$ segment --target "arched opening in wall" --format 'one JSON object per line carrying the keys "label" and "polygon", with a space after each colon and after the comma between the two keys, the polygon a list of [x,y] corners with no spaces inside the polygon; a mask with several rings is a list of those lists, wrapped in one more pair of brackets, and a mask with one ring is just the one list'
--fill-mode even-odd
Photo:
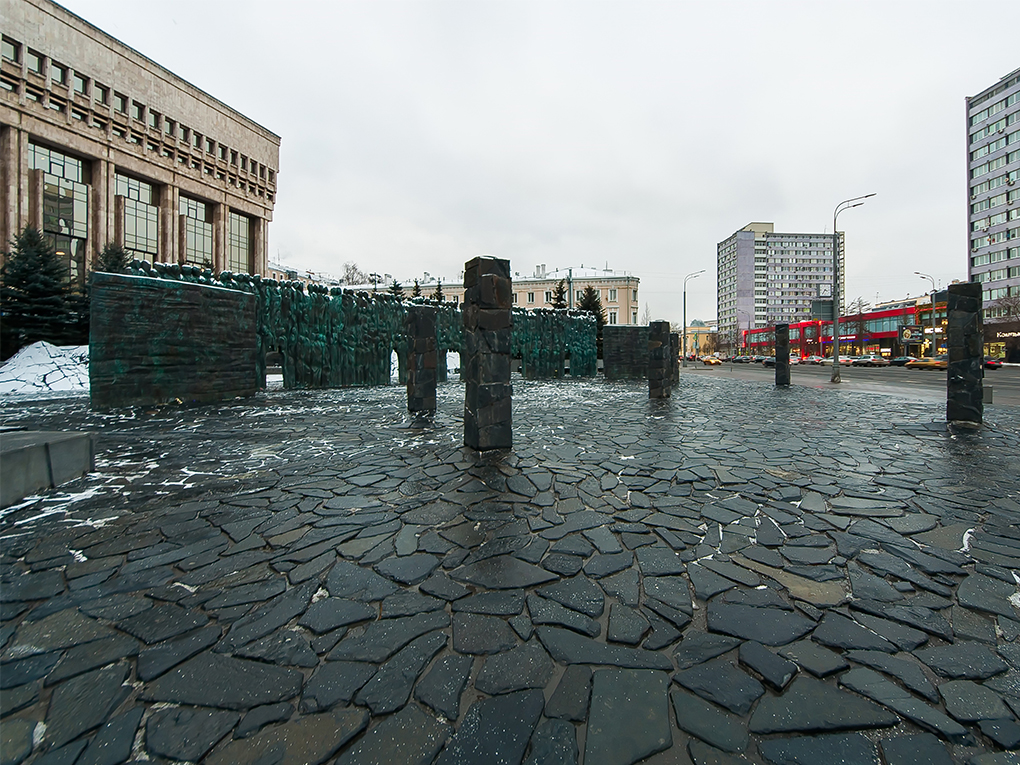
{"label": "arched opening in wall", "polygon": [[398,385],[406,382],[406,378],[404,378],[404,371],[400,363],[400,359],[396,350],[391,350],[390,359],[390,384]]}
{"label": "arched opening in wall", "polygon": [[461,356],[459,351],[446,351],[446,362],[448,375],[456,375],[457,379],[462,379],[461,370]]}
{"label": "arched opening in wall", "polygon": [[283,387],[284,383],[284,376],[283,372],[284,362],[284,358],[283,354],[280,350],[272,349],[268,349],[264,354],[264,361],[266,373],[266,388]]}

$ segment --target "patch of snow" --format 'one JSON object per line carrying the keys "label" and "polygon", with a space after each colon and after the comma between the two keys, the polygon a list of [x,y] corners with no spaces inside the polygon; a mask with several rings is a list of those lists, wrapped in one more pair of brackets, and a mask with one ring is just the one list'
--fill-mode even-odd
{"label": "patch of snow", "polygon": [[969,552],[971,540],[977,528],[971,528],[966,531],[963,535],[962,540],[962,546],[959,552]]}
{"label": "patch of snow", "polygon": [[0,395],[36,394],[58,392],[62,393],[85,394],[89,393],[89,373],[88,368],[89,346],[72,346],[60,347],[41,341],[22,349],[0,367]]}

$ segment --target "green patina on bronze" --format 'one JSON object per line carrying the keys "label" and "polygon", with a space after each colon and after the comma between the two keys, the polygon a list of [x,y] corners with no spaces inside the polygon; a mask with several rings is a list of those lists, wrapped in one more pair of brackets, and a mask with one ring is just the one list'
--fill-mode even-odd
{"label": "green patina on bronze", "polygon": [[[283,282],[224,271],[216,278],[210,270],[186,265],[132,262],[131,274],[169,282],[182,282],[220,287],[251,294],[255,307],[256,377],[265,386],[267,353],[280,352],[284,388],[324,388],[390,384],[391,353],[397,352],[401,383],[404,379],[406,349],[405,318],[407,304],[389,293],[362,292],[293,282]],[[587,312],[546,309],[530,311],[515,308],[511,355],[522,359],[522,373],[530,379],[563,377],[564,359],[569,358],[571,376],[594,376],[596,372],[596,324]],[[464,351],[463,315],[459,304],[416,298],[411,302],[432,306],[436,311],[437,381],[447,380],[446,351]],[[235,329],[224,325],[221,330],[224,337]]]}

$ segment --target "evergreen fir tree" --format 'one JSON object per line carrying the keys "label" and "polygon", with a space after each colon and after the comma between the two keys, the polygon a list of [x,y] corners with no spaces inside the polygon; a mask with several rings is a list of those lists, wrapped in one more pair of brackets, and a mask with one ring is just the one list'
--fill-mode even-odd
{"label": "evergreen fir tree", "polygon": [[416,279],[413,284],[413,288],[411,293],[411,297],[414,298],[421,297],[422,295],[421,288],[418,280]]}
{"label": "evergreen fir tree", "polygon": [[128,272],[129,266],[133,258],[122,246],[112,243],[107,243],[103,248],[96,260],[93,272],[119,273],[123,274]]}
{"label": "evergreen fir tree", "polygon": [[568,307],[567,292],[564,278],[560,279],[553,291],[552,307],[558,309],[564,309]]}
{"label": "evergreen fir tree", "polygon": [[401,284],[395,279],[394,279],[389,289],[390,293],[396,297],[400,300],[404,300],[404,290]]}
{"label": "evergreen fir tree", "polygon": [[442,288],[441,282],[437,282],[436,288],[431,297],[432,299],[438,302],[445,302],[445,297],[443,293]]}
{"label": "evergreen fir tree", "polygon": [[3,328],[3,357],[8,357],[25,345],[42,340],[56,344],[64,342],[74,321],[68,302],[68,274],[65,266],[37,229],[27,226],[13,241],[0,273],[0,311]]}
{"label": "evergreen fir tree", "polygon": [[603,328],[606,322],[605,314],[601,302],[600,293],[595,287],[588,285],[584,289],[577,307],[581,310],[587,311],[595,315],[597,335],[597,358],[603,358]]}

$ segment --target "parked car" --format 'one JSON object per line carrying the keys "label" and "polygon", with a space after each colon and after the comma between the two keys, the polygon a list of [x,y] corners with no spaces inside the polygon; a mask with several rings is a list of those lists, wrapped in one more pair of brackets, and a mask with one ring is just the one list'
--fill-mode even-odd
{"label": "parked car", "polygon": [[934,358],[928,357],[921,358],[905,363],[904,367],[910,369],[947,369],[948,365],[948,355],[941,355]]}
{"label": "parked car", "polygon": [[890,362],[882,356],[874,354],[867,354],[856,358],[853,362],[853,366],[865,366],[870,367],[889,366]]}
{"label": "parked car", "polygon": [[722,363],[718,358],[711,356],[706,356],[701,359],[703,364],[707,366],[714,365],[721,365]]}
{"label": "parked car", "polygon": [[840,355],[839,360],[841,365],[852,365],[856,357],[850,356],[846,356]]}
{"label": "parked car", "polygon": [[906,355],[908,356],[904,356],[896,357],[890,360],[890,364],[894,366],[902,366],[906,365],[909,361],[915,361],[917,357]]}
{"label": "parked car", "polygon": [[776,357],[763,357],[761,363],[766,367],[776,367]]}

